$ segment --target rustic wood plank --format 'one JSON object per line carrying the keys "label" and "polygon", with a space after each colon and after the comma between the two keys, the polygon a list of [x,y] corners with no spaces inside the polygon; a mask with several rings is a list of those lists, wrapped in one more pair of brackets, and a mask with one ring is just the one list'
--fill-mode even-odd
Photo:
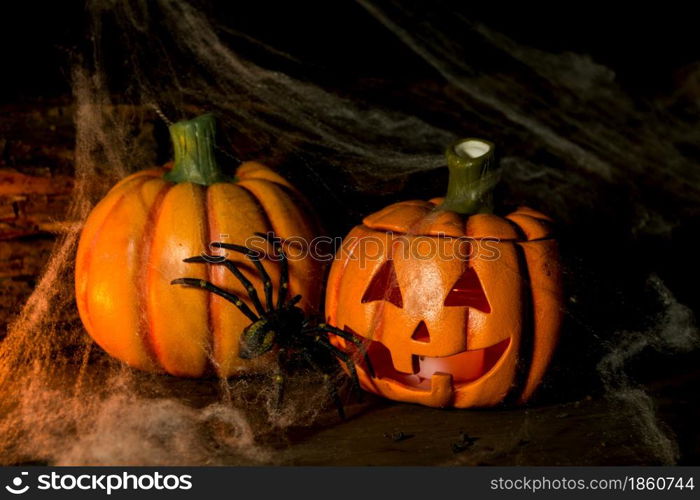
{"label": "rustic wood plank", "polygon": [[64,220],[70,201],[70,195],[73,185],[73,179],[65,175],[48,175],[44,176],[28,175],[13,169],[0,169],[0,241],[45,232],[54,232]]}
{"label": "rustic wood plank", "polygon": [[8,323],[14,318],[30,294],[49,257],[55,241],[55,234],[64,226],[73,186],[74,107],[67,98],[61,101],[3,105],[0,109],[0,339],[5,335]]}
{"label": "rustic wood plank", "polygon": [[73,180],[70,176],[63,175],[51,176],[53,175],[42,176],[25,174],[14,169],[6,168],[0,168],[0,196],[25,195],[35,194],[36,195],[48,195],[65,194],[70,192],[73,186]]}

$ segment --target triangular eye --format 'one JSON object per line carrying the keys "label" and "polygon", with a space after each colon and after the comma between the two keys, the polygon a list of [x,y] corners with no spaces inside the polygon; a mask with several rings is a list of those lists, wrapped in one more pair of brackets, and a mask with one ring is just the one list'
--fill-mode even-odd
{"label": "triangular eye", "polygon": [[489,313],[491,309],[478,277],[473,268],[467,268],[462,275],[451,288],[444,302],[444,306],[465,306],[477,309],[484,312]]}
{"label": "triangular eye", "polygon": [[400,308],[403,306],[402,295],[398,283],[397,277],[392,260],[387,260],[380,268],[373,277],[361,300],[364,303],[380,300],[384,300],[391,303]]}
{"label": "triangular eye", "polygon": [[429,331],[425,322],[421,320],[419,324],[412,335],[412,339],[419,342],[428,343],[430,342],[430,336]]}

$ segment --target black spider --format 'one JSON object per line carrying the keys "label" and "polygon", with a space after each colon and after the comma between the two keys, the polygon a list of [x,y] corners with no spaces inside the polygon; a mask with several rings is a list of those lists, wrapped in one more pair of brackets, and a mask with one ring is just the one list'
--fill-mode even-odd
{"label": "black spider", "polygon": [[170,283],[203,289],[220,296],[232,303],[252,321],[241,335],[239,356],[244,359],[254,359],[274,349],[277,353],[277,372],[273,377],[276,387],[276,406],[280,408],[284,395],[284,387],[289,368],[300,361],[321,374],[341,418],[345,419],[345,412],[335,384],[342,369],[338,360],[343,362],[347,368],[354,386],[359,392],[360,387],[353,357],[330,343],[326,333],[338,336],[356,345],[363,356],[369,375],[375,376],[363,343],[353,335],[325,323],[314,324],[297,305],[302,295],[296,295],[287,301],[289,276],[288,263],[280,239],[270,234],[255,233],[268,241],[279,256],[281,274],[276,304],[273,303],[273,289],[271,279],[260,260],[264,253],[239,245],[213,241],[212,247],[231,250],[243,254],[256,268],[262,280],[265,297],[265,307],[261,302],[254,286],[239,270],[236,263],[221,256],[204,255],[187,258],[184,262],[223,265],[237,278],[246,290],[256,313],[237,296],[205,280],[194,278],[177,278]]}

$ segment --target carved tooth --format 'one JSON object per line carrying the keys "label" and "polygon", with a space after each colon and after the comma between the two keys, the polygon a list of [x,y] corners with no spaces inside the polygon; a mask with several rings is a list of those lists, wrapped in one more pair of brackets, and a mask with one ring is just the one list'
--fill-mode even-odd
{"label": "carved tooth", "polygon": [[436,405],[441,406],[448,406],[451,401],[453,393],[452,375],[446,373],[436,372],[431,378],[431,396]]}

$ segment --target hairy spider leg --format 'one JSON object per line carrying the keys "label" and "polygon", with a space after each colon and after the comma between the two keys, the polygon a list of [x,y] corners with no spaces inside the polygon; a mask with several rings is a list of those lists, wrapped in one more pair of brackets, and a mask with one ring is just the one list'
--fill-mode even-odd
{"label": "hairy spider leg", "polygon": [[278,295],[276,308],[279,310],[284,307],[288,291],[289,281],[289,274],[287,257],[282,247],[282,239],[271,233],[264,233],[256,232],[255,234],[264,238],[272,245],[275,252],[280,255],[280,278]]}
{"label": "hairy spider leg", "polygon": [[277,354],[277,371],[274,376],[275,387],[276,387],[275,394],[275,408],[280,410],[284,396],[286,378],[284,372],[284,360],[283,358],[286,354],[284,349],[280,349]]}
{"label": "hairy spider leg", "polygon": [[321,337],[317,337],[316,342],[328,350],[330,354],[344,362],[348,368],[352,381],[354,387],[359,394],[362,394],[359,380],[356,369],[355,363],[351,356],[334,346],[325,338]]}
{"label": "hairy spider leg", "polygon": [[[228,249],[245,255],[254,265],[263,281],[267,310],[262,304],[253,285],[242,273],[234,262],[217,256],[198,256],[185,259],[187,263],[203,263],[223,265],[238,279],[245,288],[257,312],[263,317],[266,312],[294,307],[301,299],[302,295],[296,295],[287,301],[289,277],[288,260],[282,248],[281,240],[273,235],[256,233],[266,239],[280,256],[281,274],[276,309],[273,305],[273,292],[271,279],[260,260],[260,252],[239,245],[220,242],[211,242],[212,247]],[[260,319],[239,297],[216,286],[208,281],[194,278],[181,278],[171,281],[171,284],[178,284],[207,290],[222,297],[235,305],[253,322]],[[304,320],[301,334],[316,333],[332,333],[358,346],[365,359],[369,374],[375,376],[363,342],[346,332],[324,323],[308,328],[309,320]],[[312,368],[323,375],[325,385],[334,402],[340,417],[345,420],[345,411],[336,386],[331,377],[332,373],[320,365],[308,351],[303,351],[302,355]],[[316,336],[315,343],[331,356],[344,362],[348,368],[354,387],[359,390],[360,386],[355,364],[351,356],[334,346],[324,337]],[[275,401],[277,408],[281,407],[285,389],[284,360],[285,352],[282,348],[278,353],[278,370],[273,378],[276,388]]]}
{"label": "hairy spider leg", "polygon": [[375,377],[373,367],[367,352],[366,344],[351,334],[343,330],[326,323],[321,323],[314,327],[305,329],[308,332],[325,332],[333,334],[356,345],[361,353],[364,359],[368,373],[371,377]]}
{"label": "hairy spider leg", "polygon": [[291,307],[295,305],[301,300],[302,296],[299,294],[290,299],[285,306],[286,307]]}
{"label": "hairy spider leg", "polygon": [[239,281],[243,285],[257,312],[261,317],[266,313],[265,309],[260,301],[256,290],[250,280],[248,280],[238,268],[235,262],[218,256],[213,256],[207,255],[205,256],[197,256],[184,259],[184,262],[189,263],[199,263],[215,265],[222,265],[228,269]]}
{"label": "hairy spider leg", "polygon": [[271,279],[260,260],[260,252],[235,244],[219,242],[212,242],[211,246],[218,248],[228,249],[245,255],[253,264],[262,278],[267,308],[268,312],[273,310],[272,284]]}
{"label": "hairy spider leg", "polygon": [[304,351],[302,355],[313,369],[322,374],[324,379],[324,383],[328,392],[333,400],[339,415],[341,419],[345,420],[346,417],[343,405],[334,382],[331,379],[330,374],[325,371],[307,351]]}
{"label": "hairy spider leg", "polygon": [[222,297],[223,298],[232,303],[245,315],[253,322],[257,322],[260,318],[236,295],[226,291],[207,281],[195,278],[179,278],[171,281],[171,285],[182,285],[190,287],[204,289]]}

